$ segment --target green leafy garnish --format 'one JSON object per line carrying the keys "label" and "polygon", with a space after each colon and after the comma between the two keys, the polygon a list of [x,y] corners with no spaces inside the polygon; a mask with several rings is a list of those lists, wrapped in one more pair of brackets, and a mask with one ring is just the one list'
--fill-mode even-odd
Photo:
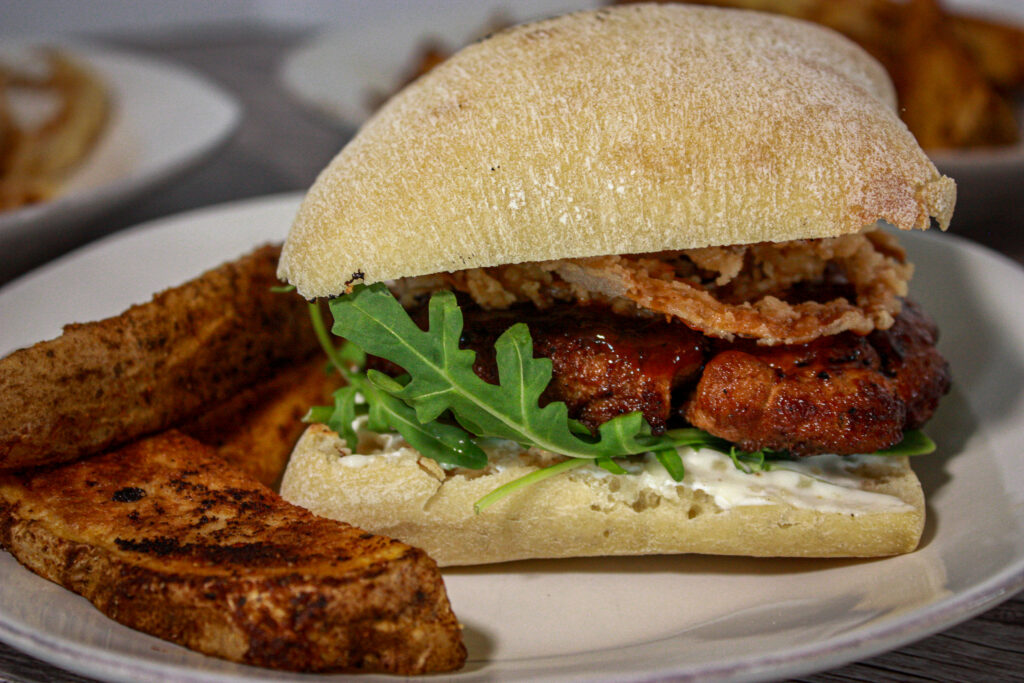
{"label": "green leafy garnish", "polygon": [[[571,421],[565,403],[555,401],[540,408],[538,399],[551,380],[552,366],[549,358],[534,358],[532,342],[526,325],[518,322],[503,333],[495,344],[499,384],[486,383],[473,370],[475,352],[458,348],[463,323],[461,310],[451,292],[441,291],[432,296],[428,308],[429,329],[421,330],[382,283],[355,287],[352,293],[333,300],[330,305],[335,321],[333,332],[401,367],[411,378],[404,386],[379,373],[369,373],[369,379],[377,389],[413,408],[421,425],[447,416],[470,435],[501,438],[576,458],[594,459],[620,457],[679,445],[671,433],[655,437],[640,412],[619,415],[599,426],[597,437],[582,433]],[[466,466],[457,455],[451,454],[450,463]]]}
{"label": "green leafy garnish", "polygon": [[588,460],[578,458],[564,461],[557,464],[536,470],[524,476],[520,477],[497,488],[474,503],[474,511],[479,513],[502,498],[520,489],[561,473],[587,464]]}
{"label": "green leafy garnish", "polygon": [[453,425],[435,421],[421,424],[412,408],[379,387],[389,388],[394,391],[403,389],[400,382],[380,373],[364,374],[365,354],[357,345],[349,341],[339,349],[334,346],[326,330],[319,307],[310,303],[310,313],[315,331],[332,365],[346,379],[346,385],[335,392],[335,404],[329,415],[322,409],[312,409],[307,417],[324,423],[339,434],[351,449],[355,449],[358,439],[352,424],[361,411],[357,399],[361,396],[365,402],[369,429],[376,431],[398,431],[411,446],[425,455],[441,463],[479,469],[487,465],[487,456],[465,431]]}
{"label": "green leafy garnish", "polygon": [[909,430],[904,433],[903,438],[901,442],[889,448],[877,451],[872,454],[886,456],[908,456],[925,455],[933,453],[936,449],[936,445],[922,430]]}
{"label": "green leafy garnish", "polygon": [[603,457],[595,460],[595,463],[603,469],[613,474],[622,475],[630,473],[613,459],[608,457]]}
{"label": "green leafy garnish", "polygon": [[684,479],[685,474],[684,465],[677,449],[662,449],[654,452],[657,459],[675,481],[680,482]]}
{"label": "green leafy garnish", "polygon": [[[499,438],[565,455],[570,459],[537,470],[496,489],[475,503],[477,513],[515,490],[591,462],[614,474],[629,474],[616,459],[651,452],[677,483],[686,475],[678,448],[709,448],[729,456],[737,469],[750,473],[771,470],[775,461],[791,458],[787,452],[764,450],[748,452],[697,428],[671,429],[656,437],[641,412],[620,415],[600,425],[596,435],[568,415],[567,405],[556,401],[540,407],[539,399],[551,380],[552,364],[549,358],[534,358],[532,340],[525,324],[517,323],[504,332],[495,343],[499,384],[486,383],[473,370],[476,353],[458,346],[463,326],[462,313],[452,292],[439,291],[430,298],[427,330],[420,329],[383,283],[368,286],[358,284],[352,292],[329,302],[335,321],[332,332],[346,340],[340,349],[334,345],[317,304],[309,304],[313,326],[333,368],[343,376],[347,385],[335,393],[335,406],[312,408],[306,419],[326,423],[354,449],[358,440],[352,423],[358,415],[367,414],[367,426],[374,431],[396,431],[423,455],[450,466],[478,469],[485,467],[488,459],[480,444]],[[908,431],[900,444],[876,453],[880,455],[913,455],[933,452],[935,444],[920,431]],[[365,371],[366,351],[400,366],[407,373],[397,379],[373,370]]]}
{"label": "green leafy garnish", "polygon": [[302,418],[302,422],[309,423],[318,423],[327,424],[334,412],[335,408],[331,406],[312,406]]}
{"label": "green leafy garnish", "polygon": [[[418,420],[414,410],[398,399],[386,392],[379,392],[370,404],[379,409],[379,420],[401,434],[407,442],[422,454],[442,464],[454,465],[477,469],[483,468],[487,463],[487,455],[464,430],[454,425],[436,421],[422,423]],[[373,418],[369,426],[376,431]]]}
{"label": "green leafy garnish", "polygon": [[761,471],[767,471],[771,469],[770,459],[788,458],[788,454],[764,450],[749,452],[739,450],[734,446],[730,446],[728,453],[736,468],[748,474]]}
{"label": "green leafy garnish", "polygon": [[334,392],[335,405],[331,415],[324,423],[340,435],[347,443],[350,448],[355,448],[358,440],[357,436],[352,425],[357,415],[356,399],[358,390],[354,384],[349,384]]}

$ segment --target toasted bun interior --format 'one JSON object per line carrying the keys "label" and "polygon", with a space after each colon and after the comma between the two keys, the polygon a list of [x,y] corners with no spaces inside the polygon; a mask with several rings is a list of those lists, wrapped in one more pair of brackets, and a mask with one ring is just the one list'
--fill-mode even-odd
{"label": "toasted bun interior", "polygon": [[749,12],[673,5],[638,5],[584,12],[512,28],[471,45],[394,97],[324,169],[303,203],[283,250],[279,273],[307,297],[339,294],[346,284],[517,262],[836,236],[883,220],[905,229],[948,225],[955,201],[954,181],[940,175],[895,113],[893,89],[881,65],[837,33],[799,21]]}
{"label": "toasted bun interior", "polygon": [[477,515],[472,504],[500,485],[536,470],[536,463],[513,463],[481,472],[444,473],[437,464],[424,458],[399,439],[381,438],[370,455],[350,455],[335,432],[321,425],[311,425],[297,445],[283,479],[281,493],[284,498],[325,517],[335,519],[421,547],[442,566],[476,564],[534,558],[681,553],[795,557],[873,557],[909,552],[918,545],[925,518],[922,488],[905,458],[866,457],[839,478],[842,486],[814,487],[813,480],[782,474],[791,487],[779,492],[773,472],[768,476],[738,472],[730,462],[709,468],[691,467],[682,486],[658,476],[660,464],[633,475],[609,475],[594,467],[577,469],[518,490]]}

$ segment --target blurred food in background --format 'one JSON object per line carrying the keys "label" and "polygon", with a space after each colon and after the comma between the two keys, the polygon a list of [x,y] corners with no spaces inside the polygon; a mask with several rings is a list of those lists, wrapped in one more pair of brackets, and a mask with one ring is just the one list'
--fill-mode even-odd
{"label": "blurred food in background", "polygon": [[457,49],[446,45],[436,38],[430,38],[425,41],[417,48],[417,52],[395,87],[388,91],[375,89],[368,93],[366,106],[372,111],[380,107],[394,94],[447,59]]}
{"label": "blurred food in background", "polygon": [[[461,45],[448,45],[438,38],[426,38],[416,49],[416,53],[395,84],[387,90],[372,90],[367,97],[367,105],[370,110],[375,110],[385,103],[391,96],[444,61],[461,47]],[[503,12],[499,11],[491,16],[486,25],[482,27],[472,39],[477,40],[516,23],[512,17]]]}
{"label": "blurred food in background", "polygon": [[925,149],[940,149],[1010,145],[1020,138],[1012,107],[1012,95],[1024,85],[1024,29],[946,12],[936,0],[911,0],[899,3],[893,0],[691,0],[696,4],[751,9],[784,14],[825,25],[853,39],[886,67],[896,87],[901,116]]}
{"label": "blurred food in background", "polygon": [[[853,39],[886,67],[895,85],[902,117],[923,147],[932,150],[1004,146],[1019,142],[1019,129],[1014,117],[1014,99],[1024,87],[1024,28],[948,12],[935,0],[688,0],[693,4],[747,9],[782,14],[822,24]],[[395,91],[436,66],[458,48],[432,40],[423,44]],[[373,93],[375,107],[388,98],[380,93]],[[494,20],[486,33],[502,27],[501,20]],[[617,4],[649,0],[617,0]]]}
{"label": "blurred food in background", "polygon": [[37,59],[0,61],[0,210],[8,210],[44,201],[58,193],[65,178],[92,150],[108,118],[110,105],[106,89],[98,77],[87,68],[61,52],[49,51]]}

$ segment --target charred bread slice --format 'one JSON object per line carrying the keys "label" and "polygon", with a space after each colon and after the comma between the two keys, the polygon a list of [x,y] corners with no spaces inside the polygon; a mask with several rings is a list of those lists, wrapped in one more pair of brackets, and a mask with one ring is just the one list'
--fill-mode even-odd
{"label": "charred bread slice", "polygon": [[466,652],[436,564],[423,551],[342,523],[326,520],[288,503],[255,480],[220,461],[214,450],[176,432],[167,432],[113,452],[71,464],[0,475],[0,541],[25,567],[89,599],[104,613],[123,624],[210,655],[257,666],[303,671],[359,670],[407,674],[452,670],[462,665]]}

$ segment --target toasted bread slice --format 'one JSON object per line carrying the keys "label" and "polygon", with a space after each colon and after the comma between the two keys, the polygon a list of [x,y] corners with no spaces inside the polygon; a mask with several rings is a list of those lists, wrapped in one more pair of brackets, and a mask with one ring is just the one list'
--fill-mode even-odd
{"label": "toasted bread slice", "polygon": [[15,352],[0,361],[0,468],[15,468],[60,462],[104,451],[193,418],[244,389],[310,357],[319,348],[304,303],[298,296],[273,292],[279,247],[266,246],[155,296],[151,302],[132,307],[120,315],[101,321],[67,326],[60,337]]}
{"label": "toasted bread slice", "polygon": [[317,357],[311,361],[284,370],[270,379],[243,390],[227,401],[202,414],[197,420],[178,426],[181,431],[201,442],[216,447],[219,456],[233,466],[253,476],[265,485],[276,488],[293,448],[307,425],[301,421],[311,406],[333,404],[332,393],[342,384],[338,373],[326,373],[325,358]]}
{"label": "toasted bread slice", "polygon": [[465,649],[436,564],[420,549],[317,516],[284,501],[269,489],[219,459],[213,450],[177,432],[167,432],[113,452],[67,465],[0,475],[0,542],[31,570],[86,597],[105,613],[123,624],[211,655],[258,666],[305,671],[367,670],[409,674],[456,669],[464,662]]}

